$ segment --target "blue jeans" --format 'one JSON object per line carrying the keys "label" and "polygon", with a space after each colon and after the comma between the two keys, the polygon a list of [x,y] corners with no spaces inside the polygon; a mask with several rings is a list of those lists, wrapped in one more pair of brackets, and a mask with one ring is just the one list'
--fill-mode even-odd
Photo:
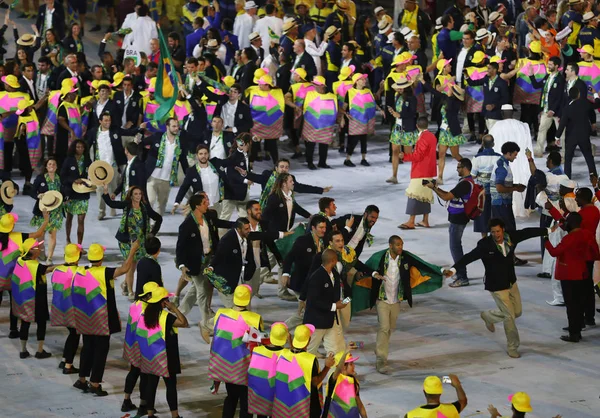
{"label": "blue jeans", "polygon": [[[466,225],[450,223],[449,230],[449,240],[450,250],[454,263],[457,263],[463,256],[462,238]],[[457,270],[457,279],[462,280],[468,281],[466,266]]]}

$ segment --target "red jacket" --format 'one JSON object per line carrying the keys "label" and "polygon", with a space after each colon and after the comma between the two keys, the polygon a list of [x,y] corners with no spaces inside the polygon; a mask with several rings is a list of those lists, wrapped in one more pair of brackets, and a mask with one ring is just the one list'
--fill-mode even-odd
{"label": "red jacket", "polygon": [[[581,215],[582,219],[581,228],[587,230],[595,236],[598,225],[600,221],[600,210],[596,206],[592,205],[588,205],[581,208],[578,213]],[[554,207],[549,210],[550,215],[556,220],[561,222],[565,221],[559,210]]]}
{"label": "red jacket", "polygon": [[412,179],[419,178],[433,178],[437,177],[437,170],[436,151],[437,141],[434,134],[426,130],[421,133],[414,149],[412,153],[406,153],[403,160],[412,162],[410,178]]}
{"label": "red jacket", "polygon": [[555,273],[555,280],[581,280],[588,278],[589,272],[587,264],[591,261],[600,259],[600,252],[594,234],[580,227],[566,235],[555,248],[548,239],[544,244],[550,255],[557,258]]}

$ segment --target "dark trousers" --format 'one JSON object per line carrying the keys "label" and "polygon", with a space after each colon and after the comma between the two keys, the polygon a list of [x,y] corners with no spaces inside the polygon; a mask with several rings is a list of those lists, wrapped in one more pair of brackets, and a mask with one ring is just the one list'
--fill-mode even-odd
{"label": "dark trousers", "polygon": [[80,335],[76,331],[74,328],[68,328],[69,334],[66,339],[63,351],[63,356],[66,364],[72,364],[78,348],[80,339]]}
{"label": "dark trousers", "polygon": [[585,320],[586,324],[595,321],[595,291],[593,279],[593,270],[594,262],[587,262],[588,270],[588,278],[584,279],[584,284],[585,288],[583,310]]}
{"label": "dark trousers", "polygon": [[576,148],[579,146],[588,167],[588,173],[597,173],[589,137],[587,138],[582,138],[578,139],[572,138],[566,138],[565,143],[565,155],[564,172],[571,179],[572,167],[572,162]]}
{"label": "dark trousers", "polygon": [[573,336],[580,336],[583,323],[583,313],[585,294],[587,290],[585,280],[563,280],[560,282],[567,311],[569,334]]}
{"label": "dark trousers", "polygon": [[340,149],[344,149],[346,141],[346,136],[348,133],[348,127],[349,121],[347,117],[348,116],[343,116],[345,120],[345,124],[343,128],[340,128],[338,136]]}
{"label": "dark trousers", "polygon": [[505,224],[505,230],[508,232],[516,230],[516,223],[512,207],[512,202],[511,204],[493,205],[491,207],[491,218],[498,218],[503,220]]}
{"label": "dark trousers", "polygon": [[269,153],[270,156],[274,164],[276,164],[279,158],[278,153],[278,144],[279,138],[274,138],[276,139],[265,139],[264,142],[264,150]]}
{"label": "dark trousers", "polygon": [[471,134],[475,134],[475,115],[477,115],[478,126],[478,130],[479,134],[483,135],[485,133],[486,129],[485,117],[484,117],[483,113],[468,113],[467,116],[468,123]]}
{"label": "dark trousers", "polygon": [[[147,378],[146,391],[144,397],[147,403],[146,405],[148,410],[155,410],[155,401],[157,389],[160,377],[152,374],[145,375],[146,380]],[[164,383],[165,381],[167,402],[171,411],[176,411],[178,408],[177,383],[176,375],[169,377],[163,377]]]}
{"label": "dark trousers", "polygon": [[33,173],[33,169],[29,157],[29,153],[26,138],[22,137],[23,139],[16,140],[16,147],[18,152],[19,160],[19,169],[23,174],[27,182],[30,182]]}
{"label": "dark trousers", "polygon": [[261,151],[261,147],[260,142],[253,142],[251,148],[249,158],[249,162],[254,162],[258,156],[258,155]]}
{"label": "dark trousers", "polygon": [[[307,141],[305,141],[306,155],[306,161],[309,165],[313,163],[314,152],[316,147],[316,143]],[[325,165],[326,163],[328,151],[328,144],[319,143],[319,160],[318,165]]]}
{"label": "dark trousers", "polygon": [[362,155],[367,153],[367,135],[348,135],[348,145],[346,151],[347,155],[352,155],[356,146],[360,140],[361,151]]}
{"label": "dark trousers", "polygon": [[540,112],[540,106],[536,104],[521,104],[521,122],[528,124],[532,129],[532,133],[536,136],[539,128],[538,116]]}
{"label": "dark trousers", "polygon": [[222,418],[233,418],[235,415],[238,403],[240,403],[240,418],[252,418],[252,415],[248,413],[248,390],[247,386],[226,383],[226,387],[227,395],[224,402]]}
{"label": "dark trousers", "polygon": [[[548,215],[541,214],[540,219],[540,228],[549,228],[553,222],[553,218],[550,216],[546,216]],[[540,237],[542,259],[543,259],[545,251],[545,243],[547,239],[548,238],[542,237]]]}
{"label": "dark trousers", "polygon": [[110,346],[110,336],[103,336],[83,335],[83,345],[80,357],[80,366],[79,377],[90,378],[91,383],[101,383],[105,369],[108,354]]}
{"label": "dark trousers", "polygon": [[130,364],[130,370],[126,377],[124,389],[124,393],[132,394],[139,377],[140,381],[139,389],[140,395],[140,399],[144,400],[147,388],[147,375],[141,373],[141,369],[134,366]]}
{"label": "dark trousers", "polygon": [[[12,301],[12,293],[9,289],[8,293],[9,297],[8,304],[9,302],[9,321],[10,325],[9,330],[12,331],[18,331],[18,318],[13,314]],[[1,291],[0,294],[2,293]]]}
{"label": "dark trousers", "polygon": [[[47,322],[44,318],[44,320],[36,321],[37,327],[37,341],[44,341],[46,333]],[[29,331],[31,323],[26,321],[21,320],[21,327],[19,332],[19,336],[21,341],[27,341],[29,337]]]}

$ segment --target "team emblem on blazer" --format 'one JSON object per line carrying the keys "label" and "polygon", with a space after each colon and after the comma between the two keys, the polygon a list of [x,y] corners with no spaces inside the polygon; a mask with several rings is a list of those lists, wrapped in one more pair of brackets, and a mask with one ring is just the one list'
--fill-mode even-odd
{"label": "team emblem on blazer", "polygon": [[494,92],[498,92],[498,88],[496,87],[494,87]]}
{"label": "team emblem on blazer", "polygon": [[155,143],[155,147],[159,148],[157,147],[159,147],[159,143]]}
{"label": "team emblem on blazer", "polygon": [[118,138],[118,134],[114,133],[116,134],[113,134],[113,138],[116,139]]}
{"label": "team emblem on blazer", "polygon": [[404,269],[408,269],[408,264],[406,264],[408,263],[404,264]]}
{"label": "team emblem on blazer", "polygon": [[42,187],[44,187],[46,185],[43,181],[40,185]]}
{"label": "team emblem on blazer", "polygon": [[226,145],[229,147],[231,147],[231,142],[227,142]]}
{"label": "team emblem on blazer", "polygon": [[120,100],[116,100],[116,101],[117,104],[121,104],[121,101]]}
{"label": "team emblem on blazer", "polygon": [[197,235],[194,233],[192,233],[191,236],[193,238]]}
{"label": "team emblem on blazer", "polygon": [[233,253],[236,254],[238,253],[238,250],[237,249],[233,249]]}
{"label": "team emblem on blazer", "polygon": [[191,181],[196,182],[197,182],[197,178],[195,178]]}
{"label": "team emblem on blazer", "polygon": [[556,81],[553,85],[553,88],[557,88],[557,84]]}
{"label": "team emblem on blazer", "polygon": [[136,175],[135,174],[135,170],[132,170],[131,173],[132,176]]}
{"label": "team emblem on blazer", "polygon": [[283,203],[281,203],[280,202],[279,207],[283,207]]}
{"label": "team emblem on blazer", "polygon": [[240,166],[242,167],[245,166],[245,162],[240,162]]}
{"label": "team emblem on blazer", "polygon": [[133,102],[132,105],[134,107],[136,107],[137,103],[135,102]]}
{"label": "team emblem on blazer", "polygon": [[71,169],[73,171],[75,171],[76,167],[74,166],[72,166]]}
{"label": "team emblem on blazer", "polygon": [[307,252],[309,253],[313,251],[312,250],[311,248],[307,248]]}
{"label": "team emblem on blazer", "polygon": [[329,283],[325,283],[325,286],[323,287],[328,288],[329,287]]}
{"label": "team emblem on blazer", "polygon": [[243,119],[243,115],[241,114],[239,114],[238,117],[240,120]]}

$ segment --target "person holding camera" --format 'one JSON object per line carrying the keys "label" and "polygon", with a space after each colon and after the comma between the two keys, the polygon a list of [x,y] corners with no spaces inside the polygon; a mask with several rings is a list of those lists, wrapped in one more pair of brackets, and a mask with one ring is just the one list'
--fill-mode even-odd
{"label": "person holding camera", "polygon": [[[439,188],[435,182],[429,182],[424,186],[433,190],[436,195],[444,201],[449,202],[447,208],[448,212],[450,252],[455,263],[463,257],[462,237],[469,219],[465,211],[465,203],[469,200],[474,189],[474,181],[471,175],[472,162],[467,158],[462,158],[457,165],[457,171],[460,178],[459,182],[451,191],[447,192]],[[467,274],[466,265],[459,270],[457,270],[456,279],[449,287],[460,287],[469,285],[469,280]]]}
{"label": "person holding camera", "polygon": [[[444,383],[448,383],[456,389],[458,400],[450,404],[439,402],[443,391],[443,387],[442,380],[436,376],[429,376],[424,380],[423,389],[427,404],[418,407],[408,412],[404,418],[415,418],[423,416],[442,416],[450,418],[460,417],[459,413],[464,410],[467,405],[467,397],[459,379],[456,375],[451,374],[447,377],[444,377]],[[436,411],[437,415],[433,412]]]}

